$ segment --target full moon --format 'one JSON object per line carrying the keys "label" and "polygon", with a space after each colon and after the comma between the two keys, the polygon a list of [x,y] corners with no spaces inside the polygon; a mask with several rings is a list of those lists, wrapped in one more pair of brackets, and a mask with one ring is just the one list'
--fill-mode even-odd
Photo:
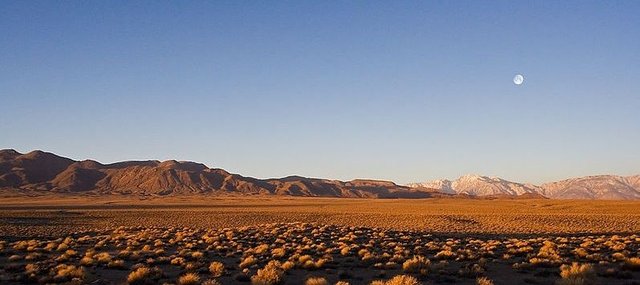
{"label": "full moon", "polygon": [[518,74],[514,76],[513,80],[514,84],[519,85],[521,85],[523,83],[524,79],[523,75],[519,74]]}

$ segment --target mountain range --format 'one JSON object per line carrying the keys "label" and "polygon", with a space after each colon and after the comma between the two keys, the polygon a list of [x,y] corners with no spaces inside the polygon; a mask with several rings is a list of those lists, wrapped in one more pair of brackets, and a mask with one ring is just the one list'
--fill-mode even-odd
{"label": "mountain range", "polygon": [[230,173],[222,169],[210,168],[200,163],[170,160],[161,162],[156,160],[144,161],[129,161],[106,164],[91,160],[76,161],[50,153],[37,150],[24,154],[11,149],[0,150],[0,188],[4,193],[33,195],[52,193],[71,193],[142,195],[157,195],[161,196],[172,195],[277,195],[300,196],[396,198],[422,198],[438,196],[439,192],[412,188],[385,181],[359,179],[345,182],[341,181],[293,176],[276,179],[258,179]]}
{"label": "mountain range", "polygon": [[449,180],[437,180],[420,183],[412,183],[407,186],[417,189],[423,188],[434,189],[440,192],[455,195],[459,195],[463,194],[475,196],[508,195],[506,196],[523,195],[540,195],[548,198],[557,199],[599,199],[622,200],[631,200],[640,199],[640,175],[632,176],[601,175],[567,179],[555,182],[547,183],[540,185],[527,184],[509,181],[500,178],[475,175],[465,175],[453,181]]}
{"label": "mountain range", "polygon": [[438,180],[422,183],[415,183],[404,186],[388,181],[360,179],[344,181],[293,176],[269,179],[260,179],[233,174],[219,168],[210,168],[203,164],[187,161],[168,160],[128,161],[106,164],[91,160],[76,161],[47,152],[37,150],[24,154],[11,149],[0,150],[0,193],[16,195],[69,194],[162,196],[173,195],[269,195],[323,197],[386,198],[473,197],[540,198],[575,199],[640,199],[640,175],[626,177],[607,175],[582,177],[544,184],[539,186],[508,181],[500,178],[472,175],[463,176],[454,181],[446,180]]}

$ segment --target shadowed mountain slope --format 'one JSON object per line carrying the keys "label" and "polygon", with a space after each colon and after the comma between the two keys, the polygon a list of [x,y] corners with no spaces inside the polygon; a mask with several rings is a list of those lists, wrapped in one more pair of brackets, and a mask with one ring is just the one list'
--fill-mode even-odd
{"label": "shadowed mountain slope", "polygon": [[253,195],[262,194],[270,195],[342,197],[415,198],[424,198],[442,194],[426,189],[413,189],[386,181],[366,180],[342,181],[310,178],[294,176],[277,179],[258,179],[230,173],[222,169],[209,168],[203,164],[185,161],[129,161],[110,164],[102,164],[93,160],[76,161],[38,150],[23,155],[14,150],[0,150],[0,188],[11,191],[30,193],[80,193],[103,194],[158,195],[206,194],[210,195],[223,194]]}

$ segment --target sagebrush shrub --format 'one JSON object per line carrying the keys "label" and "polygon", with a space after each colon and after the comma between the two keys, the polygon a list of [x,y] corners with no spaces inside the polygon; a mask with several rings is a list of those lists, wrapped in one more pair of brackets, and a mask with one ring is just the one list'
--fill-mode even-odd
{"label": "sagebrush shrub", "polygon": [[220,262],[214,261],[209,265],[209,270],[213,277],[219,277],[223,275],[225,270],[224,264]]}
{"label": "sagebrush shrub", "polygon": [[558,281],[558,285],[576,285],[591,284],[591,282],[595,276],[595,273],[592,264],[580,264],[575,262],[570,265],[565,264],[560,267],[560,274],[562,279]]}

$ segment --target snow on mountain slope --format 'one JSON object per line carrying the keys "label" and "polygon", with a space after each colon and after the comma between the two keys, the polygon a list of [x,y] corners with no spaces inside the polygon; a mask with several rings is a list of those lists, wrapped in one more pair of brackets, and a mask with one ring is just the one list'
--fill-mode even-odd
{"label": "snow on mountain slope", "polygon": [[424,187],[436,189],[443,193],[458,194],[466,194],[476,196],[499,195],[510,195],[515,196],[529,193],[542,195],[554,199],[621,199],[625,200],[636,199],[640,199],[640,175],[626,177],[611,175],[590,176],[570,179],[548,183],[539,186],[508,181],[500,178],[475,175],[465,175],[453,181],[447,180],[436,180],[428,182],[408,184],[409,187]]}
{"label": "snow on mountain slope", "polygon": [[443,179],[445,180],[435,180],[427,182],[419,183],[412,183],[408,184],[409,187],[416,188],[426,188],[435,189],[443,193],[452,194],[457,194],[457,193],[452,187],[452,182],[449,180]]}
{"label": "snow on mountain slope", "polygon": [[543,195],[551,198],[564,199],[622,199],[626,200],[633,199],[640,199],[640,189],[637,188],[638,183],[637,176],[625,177],[610,175],[601,175],[597,176],[590,176],[578,178],[574,178],[545,184],[541,186],[544,190]]}
{"label": "snow on mountain slope", "polygon": [[452,183],[452,186],[458,193],[462,193],[479,196],[508,194],[509,195],[520,195],[528,193],[540,193],[539,187],[532,185],[528,185],[509,181],[499,178],[474,175],[466,175],[461,177]]}
{"label": "snow on mountain slope", "polygon": [[465,175],[453,181],[447,180],[437,180],[428,182],[408,184],[411,187],[423,187],[437,189],[444,193],[457,194],[466,194],[476,196],[499,195],[520,195],[530,193],[537,194],[541,194],[541,189],[534,185],[518,183],[505,180],[500,178],[475,175]]}

